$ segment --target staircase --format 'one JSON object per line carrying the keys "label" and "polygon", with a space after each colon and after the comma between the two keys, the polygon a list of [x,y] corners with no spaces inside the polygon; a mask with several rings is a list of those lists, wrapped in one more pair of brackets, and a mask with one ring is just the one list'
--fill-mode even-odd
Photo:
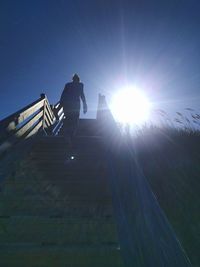
{"label": "staircase", "polygon": [[0,122],[0,267],[21,267],[25,266],[40,267],[62,266],[73,267],[99,266],[110,267],[156,267],[189,267],[191,264],[166,216],[161,209],[146,180],[133,148],[129,147],[127,141],[123,139],[108,107],[104,96],[99,95],[99,102],[96,120],[80,120],[77,134],[72,143],[67,142],[63,136],[64,116],[60,102],[53,106],[49,104],[47,97],[43,93],[39,99],[6,118]]}
{"label": "staircase", "polygon": [[78,133],[76,137],[73,141],[72,147],[67,144],[62,136],[54,137],[40,137],[32,149],[24,164],[27,165],[26,173],[29,168],[33,176],[25,179],[29,179],[28,183],[19,177],[9,178],[5,184],[4,190],[1,194],[1,211],[0,254],[0,258],[1,266],[48,266],[79,266],[108,266],[110,267],[123,266],[116,230],[116,226],[113,216],[112,203],[107,174],[107,163],[105,159],[105,153],[101,136],[95,134],[96,120],[81,120]]}

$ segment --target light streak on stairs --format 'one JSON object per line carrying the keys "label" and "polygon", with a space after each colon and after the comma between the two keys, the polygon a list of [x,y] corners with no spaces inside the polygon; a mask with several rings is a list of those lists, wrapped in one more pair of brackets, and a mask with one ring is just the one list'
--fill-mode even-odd
{"label": "light streak on stairs", "polygon": [[[163,267],[180,267],[190,266],[190,262],[177,239],[175,234],[152,192],[132,151],[122,139],[115,123],[103,97],[99,96],[99,106],[96,120],[81,120],[77,134],[72,143],[72,149],[62,136],[63,115],[58,103],[55,107],[57,115],[54,115],[44,94],[42,98],[3,121],[2,128],[11,129],[15,136],[9,136],[9,148],[17,142],[16,132],[21,137],[34,132],[31,145],[26,142],[25,147],[30,145],[31,149],[26,155],[25,159],[18,159],[16,154],[21,152],[19,147],[15,150],[16,169],[5,175],[1,172],[4,179],[1,181],[0,204],[0,266],[45,266],[96,267],[101,266],[118,267]],[[4,141],[0,154],[8,149]],[[9,156],[13,152],[9,150],[8,160],[12,163],[13,158]],[[15,127],[16,115],[17,113],[19,126]],[[39,136],[43,130],[46,136]],[[48,135],[49,128],[52,135]],[[31,113],[31,118],[26,121]]]}

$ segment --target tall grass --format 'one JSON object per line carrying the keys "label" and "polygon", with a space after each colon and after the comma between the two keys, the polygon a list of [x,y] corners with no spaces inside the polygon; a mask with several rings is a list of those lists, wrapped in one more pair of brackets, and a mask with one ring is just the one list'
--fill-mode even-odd
{"label": "tall grass", "polygon": [[[175,230],[178,237],[194,266],[200,266],[200,253],[199,255],[200,242],[200,185],[200,129],[199,131],[200,117],[198,114],[194,114],[191,109],[192,114],[190,119],[178,111],[176,119],[169,119],[163,124],[158,126],[150,125],[146,125],[132,133],[130,131],[126,132],[127,141],[134,151],[140,165],[160,205],[166,214],[170,222]],[[165,118],[168,116],[161,111],[161,116]]]}

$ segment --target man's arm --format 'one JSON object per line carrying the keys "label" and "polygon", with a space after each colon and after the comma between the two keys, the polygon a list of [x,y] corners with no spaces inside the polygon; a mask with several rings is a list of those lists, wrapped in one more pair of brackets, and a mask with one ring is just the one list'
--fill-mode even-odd
{"label": "man's arm", "polygon": [[86,100],[83,89],[83,85],[82,87],[81,90],[81,95],[80,96],[83,103],[83,109],[84,115],[87,111],[87,105]]}

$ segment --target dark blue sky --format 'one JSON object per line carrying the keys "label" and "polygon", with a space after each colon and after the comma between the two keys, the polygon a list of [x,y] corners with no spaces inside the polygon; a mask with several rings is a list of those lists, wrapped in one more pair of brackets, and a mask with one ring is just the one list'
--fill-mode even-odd
{"label": "dark blue sky", "polygon": [[98,93],[106,94],[108,100],[115,90],[122,87],[126,81],[131,82],[144,89],[152,100],[162,107],[168,109],[174,108],[178,110],[184,107],[198,107],[200,98],[200,6],[199,1],[191,0],[171,0],[166,1],[142,0],[135,1],[101,0],[65,0],[38,0],[25,0],[0,0],[0,92],[1,106],[0,119],[6,116],[38,98],[41,92],[45,92],[52,104],[58,101],[64,85],[71,77],[74,72],[78,73],[85,85],[85,93],[88,100],[89,111],[88,116],[94,116],[97,103]]}

